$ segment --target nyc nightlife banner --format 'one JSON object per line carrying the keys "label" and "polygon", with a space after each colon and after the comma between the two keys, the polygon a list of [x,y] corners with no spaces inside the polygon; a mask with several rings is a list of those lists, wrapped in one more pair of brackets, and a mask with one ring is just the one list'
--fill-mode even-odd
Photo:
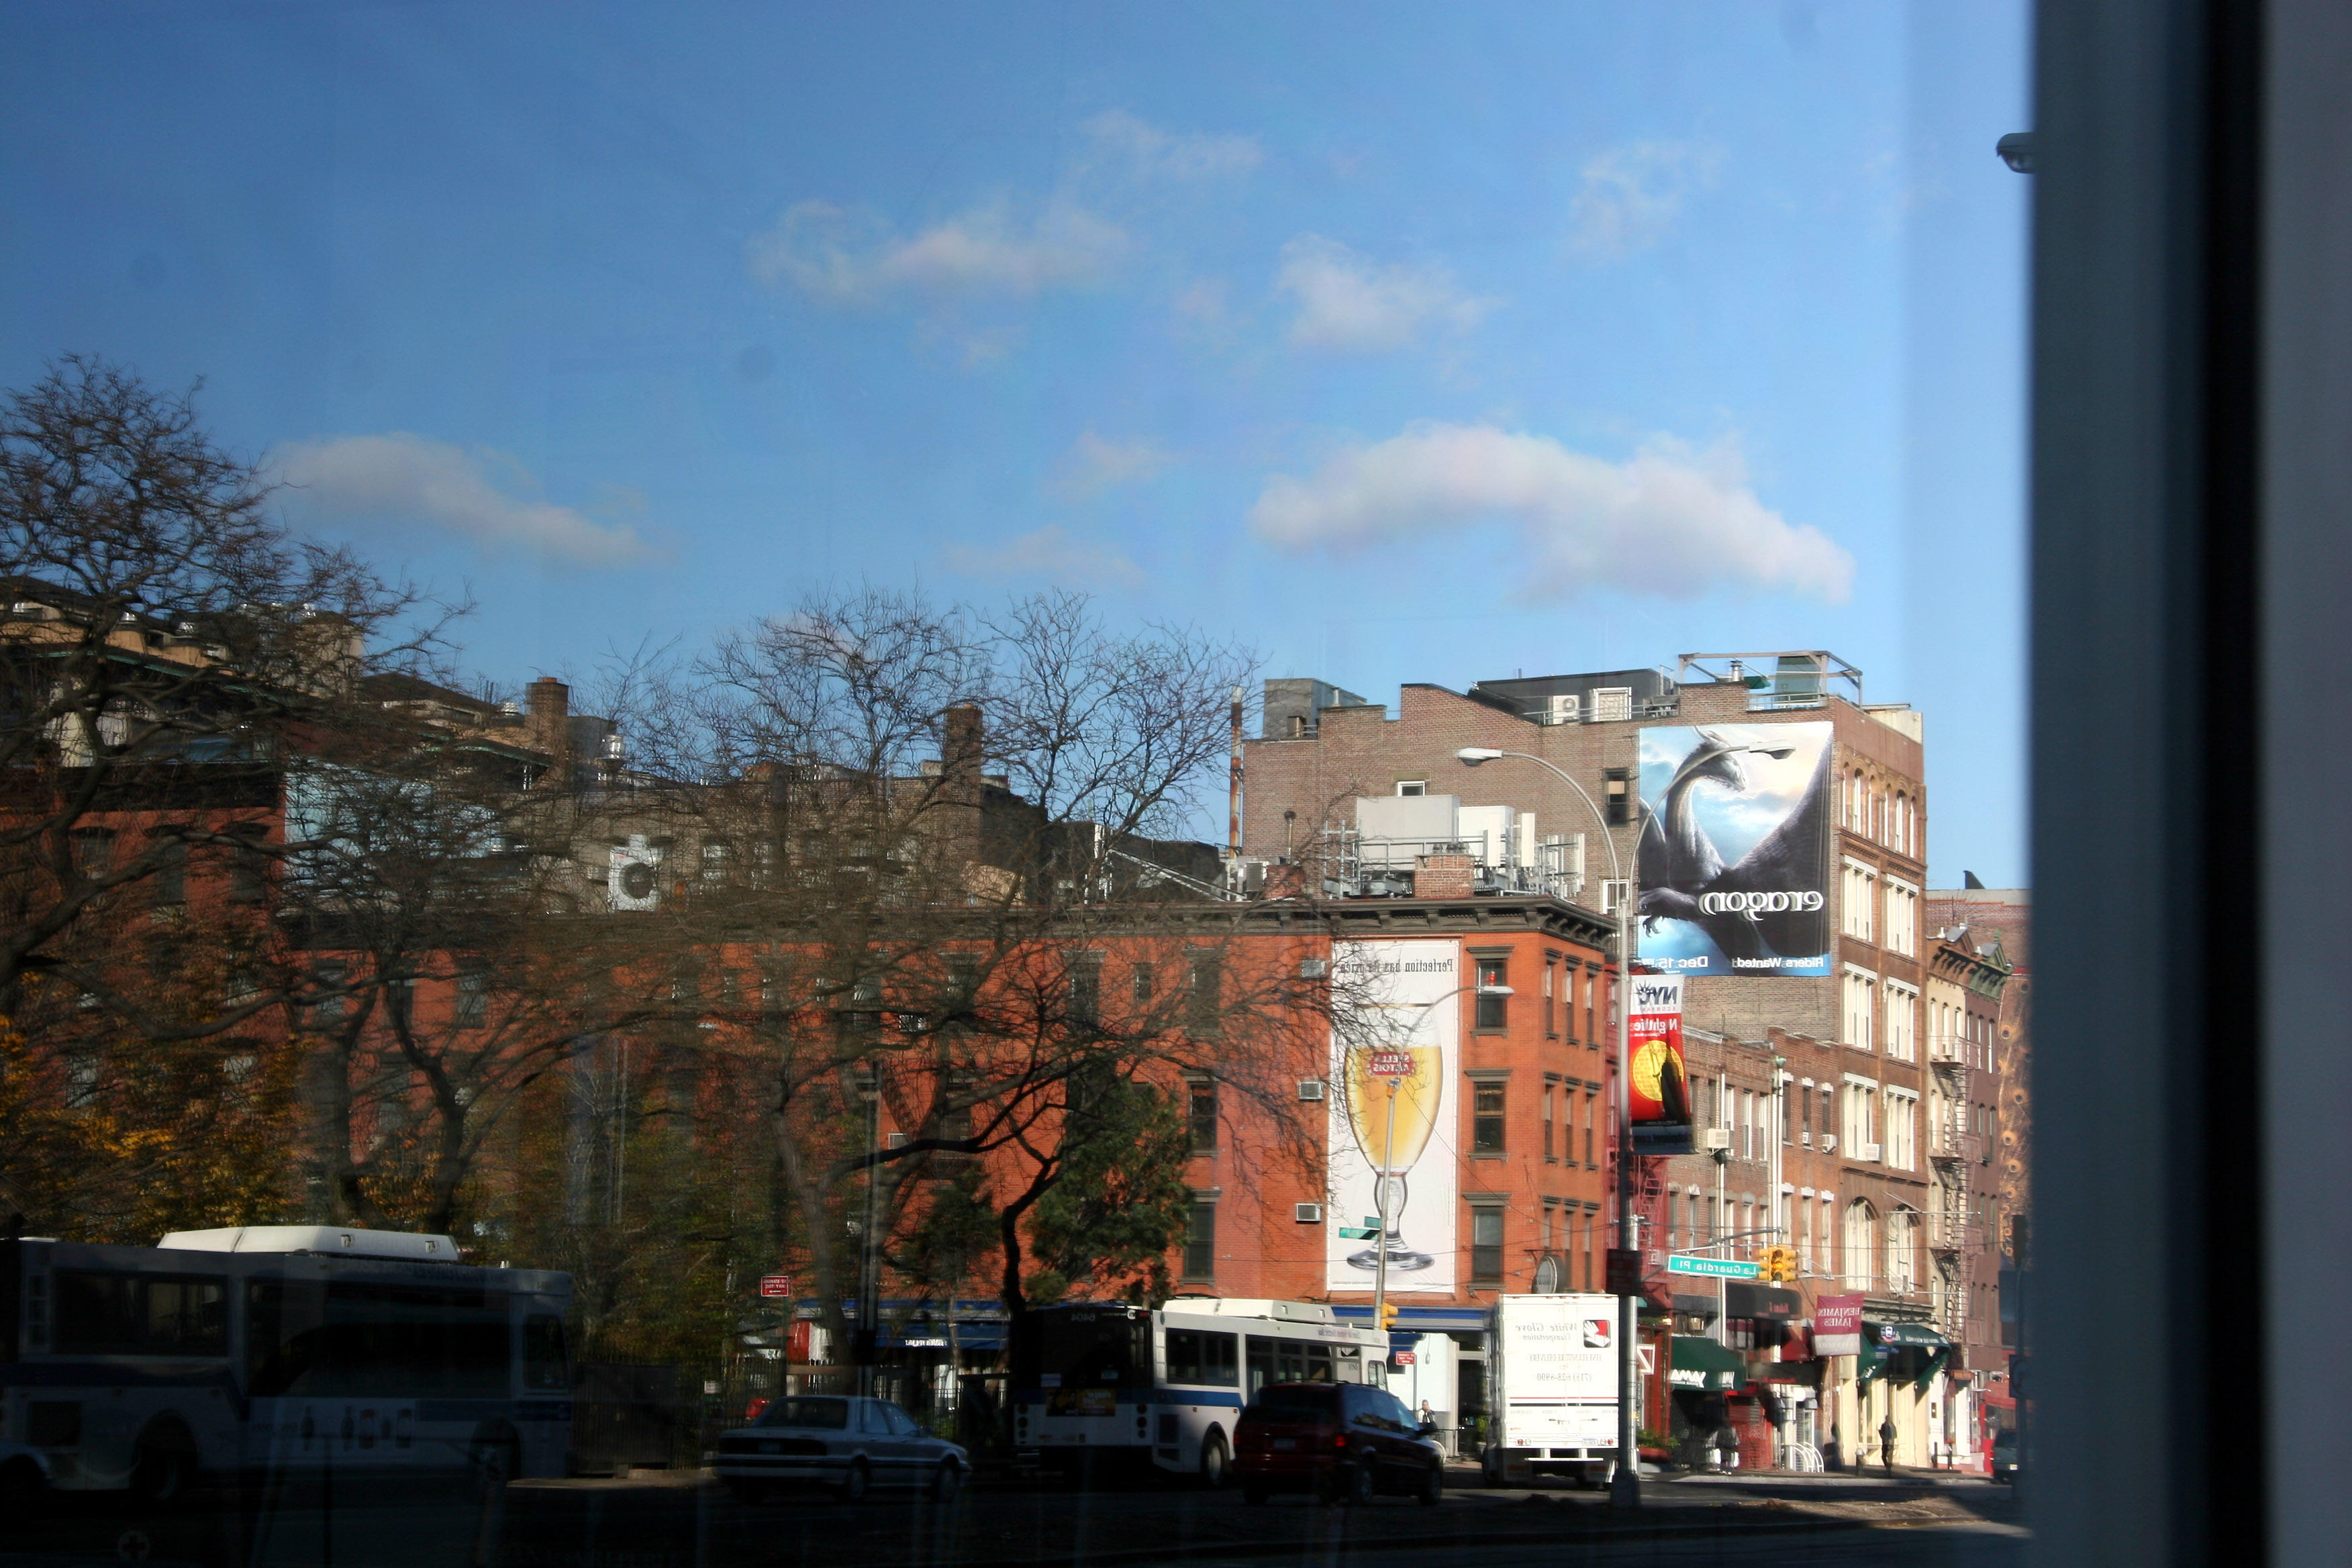
{"label": "nyc nightlife banner", "polygon": [[1683,976],[1637,974],[1631,977],[1632,1006],[1628,1021],[1630,1073],[1628,1083],[1633,1152],[1637,1155],[1688,1154],[1693,1149],[1692,1100],[1683,1048]]}
{"label": "nyc nightlife banner", "polygon": [[[1327,1289],[1370,1291],[1385,1251],[1388,1294],[1453,1293],[1457,1277],[1457,1080],[1464,963],[1458,941],[1435,940],[1336,942],[1334,965],[1345,1015],[1335,1026],[1330,1068],[1327,1218]],[[1373,1220],[1385,1212],[1387,1234],[1349,1237],[1341,1229],[1380,1229]]]}
{"label": "nyc nightlife banner", "polygon": [[1639,734],[1643,812],[1638,862],[1642,961],[1670,973],[1821,976],[1832,973],[1831,877],[1832,872],[1832,723],[1644,727]]}

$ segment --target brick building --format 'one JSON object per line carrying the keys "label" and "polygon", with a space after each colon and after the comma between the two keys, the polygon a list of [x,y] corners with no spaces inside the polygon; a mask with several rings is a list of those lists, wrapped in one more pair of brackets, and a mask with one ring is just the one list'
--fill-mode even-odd
{"label": "brick building", "polygon": [[[1319,680],[1268,683],[1265,732],[1245,748],[1244,854],[1293,862],[1339,899],[1412,889],[1422,858],[1441,847],[1462,850],[1478,887],[1545,890],[1599,913],[1614,911],[1620,877],[1632,877],[1642,826],[1640,731],[1645,725],[1831,725],[1832,973],[1823,976],[1694,974],[1685,986],[1685,1028],[1706,1093],[1700,1117],[1744,1140],[1751,1114],[1778,1131],[1779,1172],[1748,1155],[1717,1192],[1685,1161],[1643,1174],[1643,1247],[1652,1300],[1694,1294],[1661,1276],[1669,1228],[1679,1246],[1696,1225],[1712,1237],[1743,1228],[1775,1234],[1800,1253],[1801,1311],[1822,1294],[1862,1294],[1867,1321],[1907,1348],[1895,1360],[1837,1357],[1780,1399],[1790,1439],[1829,1444],[1847,1461],[1877,1458],[1878,1427],[1893,1405],[1898,1463],[1927,1463],[1937,1438],[1943,1381],[1879,1376],[1889,1364],[1915,1374],[1944,1336],[1934,1283],[1922,916],[1927,828],[1922,719],[1906,706],[1862,701],[1860,673],[1825,652],[1684,658],[1677,676],[1643,669],[1480,682],[1461,693],[1426,683],[1402,687],[1395,713]],[[1507,757],[1473,770],[1455,758],[1465,746],[1530,754],[1564,771],[1593,803],[1544,768]],[[1706,1326],[1717,1337],[1731,1333],[1727,1311]],[[1741,1217],[1750,1193],[1760,1215],[1751,1227]]]}

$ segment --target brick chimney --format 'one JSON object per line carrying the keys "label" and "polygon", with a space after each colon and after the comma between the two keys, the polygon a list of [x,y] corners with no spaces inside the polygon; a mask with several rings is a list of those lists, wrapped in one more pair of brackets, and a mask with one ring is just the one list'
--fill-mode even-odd
{"label": "brick chimney", "polygon": [[549,767],[540,781],[543,784],[559,784],[569,782],[572,767],[568,686],[553,678],[542,677],[530,684],[526,690],[525,734],[527,746],[548,758]]}
{"label": "brick chimney", "polygon": [[1418,899],[1465,899],[1473,896],[1475,882],[1475,863],[1469,856],[1457,854],[1420,855],[1416,859],[1414,897]]}
{"label": "brick chimney", "polygon": [[976,859],[980,853],[982,810],[984,795],[984,732],[982,712],[978,704],[961,703],[949,708],[943,716],[940,800],[947,809],[945,831],[956,853],[962,858]]}

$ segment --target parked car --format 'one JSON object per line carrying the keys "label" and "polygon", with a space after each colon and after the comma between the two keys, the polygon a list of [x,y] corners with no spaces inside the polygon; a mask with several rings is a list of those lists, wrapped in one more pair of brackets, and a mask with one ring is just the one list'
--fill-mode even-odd
{"label": "parked car", "polygon": [[1426,1506],[1442,1500],[1444,1458],[1433,1426],[1422,1424],[1401,1400],[1381,1388],[1345,1383],[1292,1383],[1263,1387],[1244,1409],[1236,1425],[1235,1470],[1246,1502],[1259,1504],[1276,1492],[1307,1492],[1328,1501],[1361,1504],[1382,1493],[1412,1497]]}
{"label": "parked car", "polygon": [[877,1398],[835,1395],[794,1395],[774,1399],[751,1426],[721,1435],[712,1469],[742,1501],[758,1503],[781,1485],[794,1483],[828,1484],[843,1500],[856,1502],[875,1488],[921,1489],[938,1501],[955,1498],[971,1468],[963,1447],[928,1434],[897,1404]]}
{"label": "parked car", "polygon": [[0,1440],[0,1530],[9,1523],[31,1520],[49,1500],[51,1479],[48,1460],[40,1450],[21,1443]]}
{"label": "parked car", "polygon": [[1995,1482],[2011,1483],[2014,1481],[2017,1471],[2017,1438],[2013,1428],[1996,1431],[1992,1441],[1990,1469],[1991,1478]]}

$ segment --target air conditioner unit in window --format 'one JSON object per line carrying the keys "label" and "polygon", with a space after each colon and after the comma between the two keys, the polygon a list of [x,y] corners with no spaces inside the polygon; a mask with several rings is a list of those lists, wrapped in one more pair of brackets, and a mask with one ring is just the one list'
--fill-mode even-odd
{"label": "air conditioner unit in window", "polygon": [[1882,1158],[1882,1144],[1874,1142],[1857,1145],[1857,1157],[1866,1163],[1879,1163]]}
{"label": "air conditioner unit in window", "polygon": [[614,910],[644,911],[657,909],[661,899],[660,868],[665,857],[662,847],[651,844],[644,835],[631,835],[625,845],[612,847],[607,897],[608,906]]}
{"label": "air conditioner unit in window", "polygon": [[1820,1137],[1820,1149],[1824,1153],[1834,1152],[1838,1145],[1838,1136],[1832,1133],[1823,1132]]}
{"label": "air conditioner unit in window", "polygon": [[1310,1079],[1297,1081],[1297,1097],[1301,1102],[1322,1101],[1326,1097],[1326,1084],[1322,1079]]}
{"label": "air conditioner unit in window", "polygon": [[1730,1130],[1723,1128],[1703,1128],[1698,1131],[1698,1148],[1703,1151],[1729,1150],[1732,1143]]}
{"label": "air conditioner unit in window", "polygon": [[1323,1219],[1323,1205],[1312,1203],[1300,1203],[1294,1205],[1295,1220],[1300,1224],[1320,1224]]}

